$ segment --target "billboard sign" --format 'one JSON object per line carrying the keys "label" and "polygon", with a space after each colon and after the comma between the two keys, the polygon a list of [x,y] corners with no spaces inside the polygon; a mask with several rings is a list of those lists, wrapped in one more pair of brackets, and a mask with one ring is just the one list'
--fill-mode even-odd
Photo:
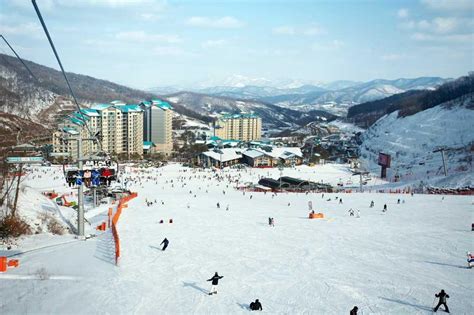
{"label": "billboard sign", "polygon": [[388,154],[387,154],[380,152],[379,154],[378,161],[378,165],[379,165],[386,168],[390,168],[391,160],[391,156]]}
{"label": "billboard sign", "polygon": [[7,157],[7,163],[16,164],[22,164],[43,163],[44,161],[43,157]]}

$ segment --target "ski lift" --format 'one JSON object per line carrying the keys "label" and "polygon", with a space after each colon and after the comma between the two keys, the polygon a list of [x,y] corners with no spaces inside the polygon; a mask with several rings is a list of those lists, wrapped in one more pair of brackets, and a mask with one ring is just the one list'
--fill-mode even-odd
{"label": "ski lift", "polygon": [[119,162],[108,157],[102,157],[97,155],[88,157],[83,160],[84,165],[83,170],[79,170],[77,166],[68,166],[67,162],[63,163],[63,171],[67,184],[71,187],[75,187],[84,184],[87,188],[92,188],[110,186],[113,181],[117,181],[117,175],[119,172]]}

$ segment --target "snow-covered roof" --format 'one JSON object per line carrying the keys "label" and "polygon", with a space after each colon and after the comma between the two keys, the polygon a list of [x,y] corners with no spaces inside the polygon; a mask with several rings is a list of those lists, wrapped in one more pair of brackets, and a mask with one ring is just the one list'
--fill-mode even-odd
{"label": "snow-covered roof", "polygon": [[251,158],[255,158],[266,155],[262,152],[257,150],[250,149],[243,152],[243,155],[247,156]]}
{"label": "snow-covered roof", "polygon": [[234,160],[242,158],[242,154],[240,149],[230,148],[225,148],[221,149],[204,152],[203,153],[203,154],[215,160],[223,162]]}
{"label": "snow-covered roof", "polygon": [[155,144],[153,142],[149,141],[144,141],[143,144],[143,148],[144,150],[148,150],[152,148],[153,147],[155,147]]}
{"label": "snow-covered roof", "polygon": [[126,113],[133,112],[141,112],[142,110],[139,105],[135,104],[131,104],[127,105],[115,106],[117,108],[122,112]]}
{"label": "snow-covered roof", "polygon": [[291,157],[292,156],[296,156],[301,158],[304,156],[303,155],[300,148],[298,147],[272,147],[271,146],[272,150],[267,152],[267,151],[260,149],[253,149],[256,151],[261,152],[266,155],[270,156],[274,158],[278,158],[287,159]]}
{"label": "snow-covered roof", "polygon": [[90,117],[96,117],[100,116],[100,115],[97,110],[93,109],[85,108],[86,109],[81,109],[81,112],[85,115],[86,115]]}
{"label": "snow-covered roof", "polygon": [[160,108],[165,110],[169,110],[172,109],[171,105],[167,102],[162,100],[156,99],[151,101],[153,105],[154,105]]}
{"label": "snow-covered roof", "polygon": [[112,104],[94,104],[89,108],[91,109],[101,111],[99,110],[103,110],[112,106],[114,105]]}

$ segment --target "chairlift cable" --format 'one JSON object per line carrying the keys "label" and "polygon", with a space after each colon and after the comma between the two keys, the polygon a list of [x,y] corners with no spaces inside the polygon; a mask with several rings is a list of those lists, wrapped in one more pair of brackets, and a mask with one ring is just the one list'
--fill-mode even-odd
{"label": "chairlift cable", "polygon": [[17,58],[23,65],[27,70],[32,77],[37,81],[39,82],[39,81],[22,59],[13,48],[6,39],[3,35],[0,35],[0,36],[5,42],[15,55]]}
{"label": "chairlift cable", "polygon": [[88,125],[84,115],[79,105],[75,95],[70,84],[67,76],[60,59],[55,47],[43,18],[39,9],[36,3],[36,0],[32,0],[32,3],[46,35],[56,58],[60,67],[62,73],[64,77],[71,95],[73,99],[78,111],[81,116],[85,126],[90,136],[90,137],[94,137],[99,146],[99,150],[101,150],[101,144],[97,136],[93,135]]}

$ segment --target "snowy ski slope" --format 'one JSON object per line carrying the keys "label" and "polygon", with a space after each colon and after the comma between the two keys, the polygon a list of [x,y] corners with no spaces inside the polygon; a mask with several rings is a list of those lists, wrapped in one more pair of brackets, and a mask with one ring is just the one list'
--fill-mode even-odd
{"label": "snowy ski slope", "polygon": [[[87,241],[76,241],[70,236],[37,235],[26,238],[12,251],[21,251],[58,242],[71,242],[64,245],[48,247],[20,255],[21,267],[0,275],[0,314],[246,314],[248,304],[257,298],[262,302],[264,314],[347,314],[354,305],[359,306],[360,314],[430,314],[435,293],[444,288],[451,297],[447,302],[453,314],[471,314],[474,305],[472,271],[466,268],[465,252],[473,249],[473,234],[470,230],[474,206],[472,197],[419,195],[373,194],[281,194],[245,193],[232,189],[232,184],[225,180],[218,182],[210,171],[193,173],[179,165],[171,165],[145,173],[129,173],[129,187],[139,194],[123,212],[118,226],[122,245],[122,256],[119,267],[113,266],[113,244],[109,231]],[[327,165],[323,167],[305,167],[284,171],[284,175],[302,174],[315,180],[323,179],[335,183],[352,178],[344,167]],[[216,173],[249,182],[270,171],[279,176],[279,170],[253,170],[246,173],[234,169]],[[48,178],[36,179],[25,183],[37,189],[53,186],[67,191],[61,181]],[[224,277],[219,283],[217,295],[207,296],[211,284],[207,281],[216,271]],[[325,213],[324,220],[308,220],[308,201],[312,201],[315,211]],[[168,249],[162,253],[159,245],[165,236],[171,241]],[[361,218],[349,217],[349,208],[360,209]],[[275,227],[268,227],[268,217],[275,217]],[[105,218],[102,213],[90,220],[99,222]],[[171,217],[175,223],[158,224],[161,219],[167,222]],[[389,206],[386,214],[380,211],[385,203]],[[158,202],[147,208],[145,200]],[[50,276],[48,280],[38,280],[41,274]],[[343,205],[336,201],[335,196],[343,198]],[[368,208],[371,200],[375,202],[375,208]],[[397,205],[398,197],[406,202]]]}

